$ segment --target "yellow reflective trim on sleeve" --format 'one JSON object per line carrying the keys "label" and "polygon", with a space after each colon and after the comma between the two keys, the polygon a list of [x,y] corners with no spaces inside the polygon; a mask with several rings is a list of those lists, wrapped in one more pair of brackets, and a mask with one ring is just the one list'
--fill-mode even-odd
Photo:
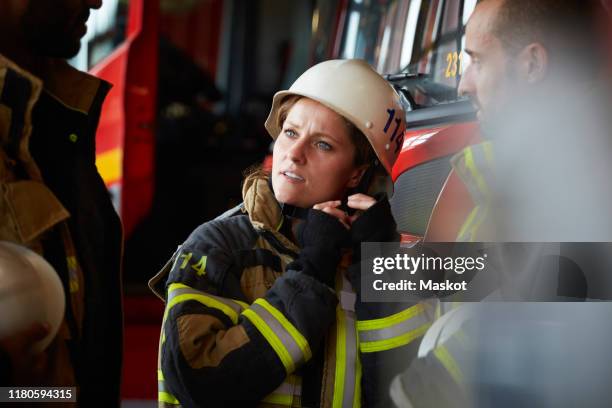
{"label": "yellow reflective trim on sleeve", "polygon": [[422,314],[425,310],[423,305],[419,303],[402,311],[387,317],[369,320],[357,321],[357,327],[358,331],[369,330],[377,330],[387,328],[412,318],[419,314]]}
{"label": "yellow reflective trim on sleeve", "polygon": [[360,351],[364,353],[384,351],[403,346],[411,342],[425,333],[431,325],[431,323],[427,323],[411,331],[390,339],[368,342],[360,342]]}
{"label": "yellow reflective trim on sleeve", "polygon": [[168,294],[178,289],[193,289],[193,288],[189,286],[182,283],[180,283],[176,282],[178,283],[173,283],[169,286],[168,290]]}
{"label": "yellow reflective trim on sleeve", "polygon": [[176,405],[180,405],[180,402],[172,395],[166,392],[158,392],[158,399],[160,402],[164,402],[170,404]]}
{"label": "yellow reflective trim on sleeve", "polygon": [[355,385],[355,389],[354,393],[355,397],[353,400],[353,408],[361,408],[361,386],[362,370],[361,359],[358,354],[356,361],[356,370]]}
{"label": "yellow reflective trim on sleeve", "polygon": [[[175,282],[177,283],[173,283],[169,286],[168,293],[169,294],[179,289],[187,289],[204,293],[204,292],[200,291],[182,283],[181,283]],[[233,299],[228,298],[224,298],[228,301],[236,303],[243,307],[245,309],[249,307],[249,304],[245,303],[245,302]]]}
{"label": "yellow reflective trim on sleeve", "polygon": [[474,160],[472,148],[466,148],[465,151],[465,160],[466,166],[469,170],[476,181],[480,191],[483,195],[488,196],[488,190],[484,179],[480,173],[477,168]]}
{"label": "yellow reflective trim on sleeve", "polygon": [[458,238],[462,238],[466,233],[468,228],[471,228],[475,217],[478,212],[478,207],[474,207],[476,208],[473,208],[468,217],[462,226],[458,234]]}
{"label": "yellow reflective trim on sleeve", "polygon": [[286,329],[302,351],[306,361],[311,359],[312,355],[311,350],[307,341],[304,337],[291,323],[280,311],[271,305],[268,301],[263,298],[259,298],[253,303],[259,305],[265,309],[276,318],[281,325]]}
{"label": "yellow reflective trim on sleeve", "polygon": [[434,354],[450,374],[455,382],[460,385],[463,384],[463,376],[459,367],[455,360],[449,352],[445,346],[441,345],[434,349]]}
{"label": "yellow reflective trim on sleeve", "polygon": [[332,406],[334,408],[341,408],[343,404],[345,374],[346,360],[346,324],[342,309],[338,306],[336,310],[337,335],[336,338],[336,370],[334,381],[334,390]]}
{"label": "yellow reflective trim on sleeve", "polygon": [[238,314],[234,310],[220,302],[202,295],[188,294],[178,296],[171,301],[167,307],[167,311],[177,304],[192,300],[196,301],[204,305],[218,310],[224,313],[228,317],[229,317],[234,324],[236,324],[238,320]]}
{"label": "yellow reflective trim on sleeve", "polygon": [[[238,314],[230,307],[216,300],[205,295],[189,294],[183,294],[185,295],[180,295],[172,299],[167,305],[165,315],[177,304],[190,300],[194,300],[206,306],[219,310],[229,317],[235,325],[238,321]],[[193,289],[188,286],[178,283],[174,283],[170,285],[168,292],[169,293],[176,289],[183,288]],[[166,316],[164,316],[165,321]]]}
{"label": "yellow reflective trim on sleeve", "polygon": [[249,304],[246,303],[238,300],[233,300],[232,298],[232,301],[238,304],[244,308],[244,309],[248,309],[249,308]]}
{"label": "yellow reflective trim on sleeve", "polygon": [[293,404],[293,397],[294,396],[290,395],[270,394],[260,401],[268,403],[272,404],[276,404],[291,407]]}
{"label": "yellow reflective trim on sleeve", "polygon": [[480,216],[471,229],[470,234],[470,242],[476,242],[477,238],[478,238],[477,234],[480,227],[484,220],[488,218],[489,205],[485,206],[483,209]]}
{"label": "yellow reflective trim on sleeve", "polygon": [[262,334],[274,350],[281,360],[286,369],[287,373],[291,373],[295,371],[295,366],[290,354],[278,337],[256,313],[249,309],[247,309],[241,313],[249,319]]}
{"label": "yellow reflective trim on sleeve", "polygon": [[163,374],[163,372],[162,371],[158,369],[157,372],[157,377],[158,381],[165,381]]}

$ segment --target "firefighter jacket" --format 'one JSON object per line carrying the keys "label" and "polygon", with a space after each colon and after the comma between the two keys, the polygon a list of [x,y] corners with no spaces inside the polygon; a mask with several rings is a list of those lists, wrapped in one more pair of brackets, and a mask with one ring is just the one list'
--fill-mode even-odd
{"label": "firefighter jacket", "polygon": [[122,331],[120,260],[122,245],[121,226],[104,184],[95,167],[95,134],[103,100],[109,88],[108,84],[72,68],[64,61],[49,61],[44,71],[43,82],[0,55],[0,240],[11,241],[34,250],[45,257],[60,275],[66,295],[66,309],[65,318],[57,336],[46,351],[47,357],[43,383],[26,385],[63,386],[78,386],[77,398],[81,406],[118,406],[121,371]]}
{"label": "firefighter jacket", "polygon": [[[160,344],[158,380],[160,407],[226,406],[333,407],[389,406],[389,385],[393,377],[409,364],[416,351],[420,338],[429,326],[431,313],[424,304],[385,303],[364,303],[360,301],[359,263],[351,260],[351,251],[330,250],[331,229],[312,237],[301,248],[281,232],[286,221],[265,177],[252,175],[244,183],[242,213],[232,216],[222,216],[197,228],[175,254],[167,266],[150,282],[152,289],[166,301]],[[392,239],[397,235],[393,221],[384,229],[377,216],[367,217],[361,218],[371,226],[358,239],[377,241]],[[386,197],[369,210],[391,216]],[[332,218],[322,212],[310,210],[311,214]],[[333,278],[325,284],[325,275]]]}
{"label": "firefighter jacket", "polygon": [[467,147],[455,155],[451,160],[453,168],[465,185],[475,205],[465,221],[457,237],[457,242],[493,241],[495,236],[491,222],[491,210],[494,197],[491,190],[491,185],[494,185],[495,172],[493,147],[492,142],[489,141]]}

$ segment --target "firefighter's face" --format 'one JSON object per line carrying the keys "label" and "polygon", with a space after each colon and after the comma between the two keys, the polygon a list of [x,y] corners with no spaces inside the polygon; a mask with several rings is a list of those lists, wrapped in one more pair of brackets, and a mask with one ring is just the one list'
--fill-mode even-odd
{"label": "firefighter's face", "polygon": [[96,9],[101,7],[103,0],[20,0],[25,4],[21,20],[21,25],[27,45],[35,54],[47,57],[70,58],[77,54],[80,48],[80,40],[85,34],[87,29],[86,24],[91,9]]}
{"label": "firefighter's face", "polygon": [[504,49],[502,42],[493,33],[495,19],[498,9],[503,1],[486,1],[479,5],[469,20],[466,31],[466,52],[469,56],[470,62],[462,76],[459,88],[459,94],[470,96],[478,113],[479,119],[488,119],[494,117],[503,112],[511,93],[516,86],[513,71],[513,62]]}
{"label": "firefighter's face", "polygon": [[357,186],[363,170],[354,165],[355,147],[351,140],[347,126],[342,117],[330,109],[310,99],[302,98],[291,108],[275,143],[273,154],[272,181],[275,194],[279,202],[293,205],[304,208],[309,208],[316,204],[331,200],[342,199],[349,188]]}

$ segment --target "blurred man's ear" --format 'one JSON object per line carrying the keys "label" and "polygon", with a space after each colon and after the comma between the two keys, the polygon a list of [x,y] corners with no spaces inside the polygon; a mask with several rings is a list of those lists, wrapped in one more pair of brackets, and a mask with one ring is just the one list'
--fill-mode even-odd
{"label": "blurred man's ear", "polygon": [[520,70],[520,75],[527,83],[532,84],[542,81],[547,74],[548,70],[548,62],[549,64],[548,52],[542,44],[538,43],[532,43],[525,47],[520,53],[518,57]]}

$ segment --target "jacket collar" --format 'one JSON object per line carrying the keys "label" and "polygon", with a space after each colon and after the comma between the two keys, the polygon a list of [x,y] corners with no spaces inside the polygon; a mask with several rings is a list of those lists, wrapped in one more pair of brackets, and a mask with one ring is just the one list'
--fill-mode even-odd
{"label": "jacket collar", "polygon": [[70,65],[63,59],[48,59],[42,68],[40,78],[21,68],[17,64],[0,54],[0,72],[5,68],[9,68],[25,78],[34,85],[33,89],[38,92],[33,92],[32,98],[37,101],[40,87],[46,92],[65,106],[70,109],[78,111],[87,115],[94,108],[99,92],[103,92],[103,97],[107,94],[111,87],[109,83],[84,72],[78,70]]}
{"label": "jacket collar", "polygon": [[295,252],[299,251],[296,245],[292,242],[280,232],[284,219],[281,208],[272,191],[268,182],[268,176],[260,172],[258,172],[246,177],[243,186],[243,195],[244,207],[249,216],[252,225],[258,230],[265,230],[270,232],[287,248]]}

